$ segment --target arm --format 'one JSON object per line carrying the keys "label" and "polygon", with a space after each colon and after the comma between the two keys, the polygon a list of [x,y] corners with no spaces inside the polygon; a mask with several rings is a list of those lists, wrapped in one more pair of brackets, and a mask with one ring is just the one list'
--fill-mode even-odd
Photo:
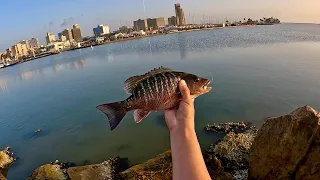
{"label": "arm", "polygon": [[182,95],[182,100],[179,105],[178,109],[165,111],[165,116],[166,122],[170,131],[171,147],[172,152],[173,170],[173,180],[209,180],[211,179],[208,172],[204,162],[199,143],[195,132],[194,123],[194,100],[190,94],[190,91],[186,84],[184,80],[179,81],[179,88]]}

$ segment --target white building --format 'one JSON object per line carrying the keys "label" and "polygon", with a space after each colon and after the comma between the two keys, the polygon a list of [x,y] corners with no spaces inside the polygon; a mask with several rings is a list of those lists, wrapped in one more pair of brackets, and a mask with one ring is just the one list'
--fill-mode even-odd
{"label": "white building", "polygon": [[70,46],[70,42],[68,41],[64,41],[66,42],[55,42],[51,43],[46,46],[48,52],[49,51],[60,51],[66,49],[64,48],[69,48]]}
{"label": "white building", "polygon": [[102,25],[104,24],[100,25],[99,25],[95,28],[93,28],[94,35],[98,36],[107,35],[105,34],[110,34],[110,29],[108,25]]}

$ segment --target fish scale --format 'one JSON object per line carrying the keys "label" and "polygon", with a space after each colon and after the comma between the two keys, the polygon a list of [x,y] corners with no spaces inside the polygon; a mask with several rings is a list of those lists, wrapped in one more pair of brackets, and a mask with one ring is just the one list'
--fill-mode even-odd
{"label": "fish scale", "polygon": [[206,86],[211,82],[208,79],[202,78],[192,74],[181,72],[174,71],[168,68],[160,67],[149,72],[143,75],[130,77],[125,82],[124,90],[132,95],[126,99],[127,100],[112,103],[100,105],[96,107],[103,112],[108,116],[111,130],[112,130],[118,125],[128,111],[135,110],[134,114],[134,118],[137,123],[141,122],[145,118],[153,111],[163,110],[170,109],[179,105],[179,103],[181,100],[181,94],[179,93],[178,84],[181,79],[185,80],[190,90],[190,93],[196,97],[202,94],[209,92],[211,88]]}

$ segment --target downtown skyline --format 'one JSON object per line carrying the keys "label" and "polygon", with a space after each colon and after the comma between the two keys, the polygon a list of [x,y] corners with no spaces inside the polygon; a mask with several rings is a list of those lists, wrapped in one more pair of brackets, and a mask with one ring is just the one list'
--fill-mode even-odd
{"label": "downtown skyline", "polygon": [[[174,3],[180,3],[183,7],[187,23],[192,23],[191,21],[198,23],[202,22],[204,17],[210,17],[215,22],[223,22],[227,17],[229,21],[241,20],[243,18],[249,18],[258,19],[262,17],[274,16],[286,22],[320,23],[320,12],[315,8],[320,6],[320,3],[315,0],[311,0],[307,3],[300,2],[297,0],[283,0],[283,2],[278,2],[274,0],[269,0],[267,5],[261,1],[250,0],[239,2],[235,0],[228,0],[223,2],[206,0],[199,2],[188,0],[155,2],[150,0],[145,0],[146,11],[144,13],[143,0],[133,2],[128,0],[123,0],[95,1],[99,3],[92,3],[92,1],[70,1],[66,2],[57,0],[54,4],[46,2],[39,2],[35,4],[29,4],[25,1],[18,3],[17,1],[9,2],[2,2],[4,9],[0,11],[0,20],[9,27],[0,29],[0,52],[4,51],[9,46],[24,39],[31,39],[33,36],[39,38],[41,44],[45,44],[45,33],[50,32],[56,34],[60,32],[64,29],[70,27],[74,24],[81,24],[83,36],[91,36],[93,33],[91,29],[99,24],[109,24],[111,31],[115,30],[124,25],[131,27],[133,26],[132,22],[137,19],[145,19],[145,13],[147,17],[162,17],[167,18],[175,15]],[[26,13],[25,17],[20,15]],[[12,9],[17,9],[13,13]]]}

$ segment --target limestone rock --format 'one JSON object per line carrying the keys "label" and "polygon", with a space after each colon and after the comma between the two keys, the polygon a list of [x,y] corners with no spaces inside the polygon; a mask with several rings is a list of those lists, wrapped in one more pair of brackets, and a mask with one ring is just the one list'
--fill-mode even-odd
{"label": "limestone rock", "polygon": [[28,180],[67,180],[68,178],[66,174],[66,170],[61,167],[61,166],[57,164],[51,165],[53,164],[48,164],[44,165],[35,170],[32,175]]}
{"label": "limestone rock", "polygon": [[249,157],[249,179],[315,179],[320,179],[320,113],[308,106],[304,106],[287,115],[275,118],[268,118],[259,132],[252,145]]}
{"label": "limestone rock", "polygon": [[164,180],[171,180],[172,178],[172,160],[171,151],[167,151],[164,153],[159,155],[152,159],[151,159],[144,163],[137,165],[134,166],[120,173],[119,176],[120,179],[127,179],[131,180],[138,179],[143,179]]}
{"label": "limestone rock", "polygon": [[119,158],[115,158],[103,162],[99,164],[90,165],[84,166],[80,166],[72,167],[68,169],[68,174],[71,180],[111,180],[115,179],[115,176],[119,162]]}
{"label": "limestone rock", "polygon": [[[4,150],[0,151],[0,174],[1,174],[0,176],[1,180],[5,177],[6,177],[8,170],[10,166],[15,160],[14,156],[13,158],[13,153],[9,153],[10,147],[8,147]],[[2,177],[1,176],[2,174]]]}

